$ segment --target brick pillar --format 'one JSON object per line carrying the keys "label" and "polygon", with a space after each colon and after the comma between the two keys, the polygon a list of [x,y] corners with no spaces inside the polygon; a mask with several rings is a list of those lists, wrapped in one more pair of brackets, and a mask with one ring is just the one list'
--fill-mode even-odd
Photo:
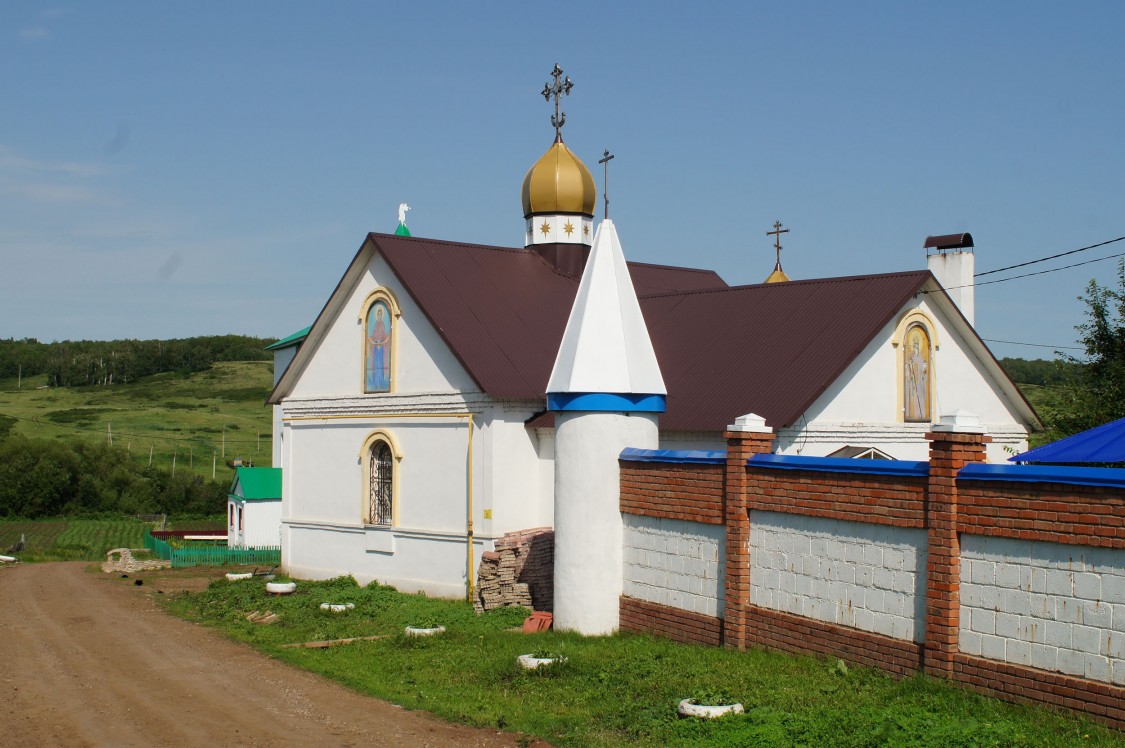
{"label": "brick pillar", "polygon": [[966,464],[985,461],[985,446],[992,439],[982,433],[968,433],[955,417],[949,417],[925,436],[930,442],[930,464],[927,491],[927,509],[928,549],[924,659],[924,671],[934,676],[952,678],[954,657],[959,647],[960,611],[959,591],[960,577],[960,546],[957,528],[957,474]]}
{"label": "brick pillar", "polygon": [[749,550],[750,526],[746,490],[748,484],[746,462],[753,454],[772,452],[774,438],[772,430],[765,426],[764,420],[752,415],[739,417],[725,433],[728,446],[724,478],[725,565],[725,610],[723,624],[723,642],[725,647],[744,650],[746,646],[750,592],[750,559]]}

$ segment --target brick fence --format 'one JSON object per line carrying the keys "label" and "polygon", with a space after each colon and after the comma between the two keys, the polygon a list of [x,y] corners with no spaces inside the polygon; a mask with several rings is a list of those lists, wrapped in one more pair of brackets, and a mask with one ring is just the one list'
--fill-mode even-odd
{"label": "brick fence", "polygon": [[986,435],[933,429],[929,461],[911,462],[772,456],[772,433],[729,431],[727,452],[624,451],[621,460],[621,503],[626,537],[621,627],[658,633],[677,640],[742,649],[753,646],[831,656],[905,675],[919,670],[1012,700],[1061,706],[1085,713],[1120,729],[1125,728],[1125,470],[984,465]]}

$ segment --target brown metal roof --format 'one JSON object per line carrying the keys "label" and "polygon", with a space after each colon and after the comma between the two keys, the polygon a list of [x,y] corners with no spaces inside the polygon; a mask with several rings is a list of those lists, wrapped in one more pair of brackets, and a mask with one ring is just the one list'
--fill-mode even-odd
{"label": "brown metal roof", "polygon": [[[630,263],[630,269],[669,393],[661,427],[668,430],[719,431],[736,416],[754,411],[775,428],[791,425],[849,365],[878,332],[931,277],[927,271],[729,287],[712,271]],[[543,397],[579,280],[557,272],[533,251],[373,234],[368,236],[482,391],[502,399],[535,400]]]}
{"label": "brown metal roof", "polygon": [[752,412],[762,416],[773,429],[792,425],[862,351],[931,276],[927,270],[911,272],[744,286],[717,292],[700,292],[644,298],[640,300],[668,390],[667,411],[661,420],[661,427],[670,430],[711,431],[722,428],[736,416]]}
{"label": "brown metal roof", "polygon": [[[497,398],[525,400],[543,398],[580,278],[559,273],[533,250],[495,247],[372,233],[369,238],[481,389]],[[638,294],[728,287],[714,271],[630,263],[630,271]]]}

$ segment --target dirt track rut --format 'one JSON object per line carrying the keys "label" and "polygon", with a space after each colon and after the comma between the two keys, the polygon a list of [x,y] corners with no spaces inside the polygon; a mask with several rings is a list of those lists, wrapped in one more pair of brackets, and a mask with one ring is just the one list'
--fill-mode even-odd
{"label": "dirt track rut", "polygon": [[0,569],[0,733],[6,746],[474,746],[517,746],[515,735],[454,725],[353,692],[313,674],[294,669],[208,630],[164,614],[150,597],[151,589],[133,587],[118,578],[89,573],[85,563],[50,563]]}

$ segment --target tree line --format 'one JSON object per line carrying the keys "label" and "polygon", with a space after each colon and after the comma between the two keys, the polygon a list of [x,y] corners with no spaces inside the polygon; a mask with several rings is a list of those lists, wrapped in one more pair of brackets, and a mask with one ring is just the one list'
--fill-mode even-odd
{"label": "tree line", "polygon": [[127,384],[149,375],[168,372],[189,373],[206,370],[215,362],[259,360],[270,360],[271,354],[263,349],[274,340],[240,335],[222,335],[162,340],[67,341],[42,343],[33,338],[15,339],[0,339],[0,377],[33,376],[46,374],[49,386],[70,386]]}
{"label": "tree line", "polygon": [[124,448],[75,440],[36,440],[5,432],[5,424],[0,423],[0,518],[38,519],[48,517],[106,514],[169,514],[216,515],[225,511],[228,489],[224,484],[183,471],[173,476],[169,470],[138,464]]}

